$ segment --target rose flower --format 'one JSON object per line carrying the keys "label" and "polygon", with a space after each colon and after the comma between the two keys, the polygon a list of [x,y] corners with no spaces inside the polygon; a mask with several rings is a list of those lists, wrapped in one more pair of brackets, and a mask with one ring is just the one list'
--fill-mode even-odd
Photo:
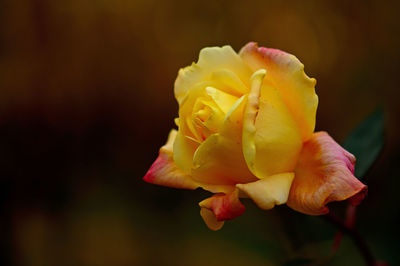
{"label": "rose flower", "polygon": [[179,117],[175,120],[178,130],[172,129],[167,142],[159,151],[159,155],[143,179],[147,182],[175,188],[194,189],[200,187],[215,194],[211,197],[200,202],[200,214],[210,229],[217,230],[221,228],[225,220],[229,220],[241,215],[245,208],[238,198],[249,197],[262,209],[266,210],[285,203],[294,210],[311,215],[319,215],[329,213],[326,203],[349,199],[356,204],[360,202],[366,194],[367,188],[354,175],[355,157],[340,146],[325,132],[314,132],[318,97],[315,92],[316,80],[308,77],[304,72],[304,66],[296,57],[279,50],[260,47],[255,43],[249,43],[237,54],[230,46],[205,48],[200,53],[198,62],[180,70],[176,80],[174,90],[176,99],[179,104]]}

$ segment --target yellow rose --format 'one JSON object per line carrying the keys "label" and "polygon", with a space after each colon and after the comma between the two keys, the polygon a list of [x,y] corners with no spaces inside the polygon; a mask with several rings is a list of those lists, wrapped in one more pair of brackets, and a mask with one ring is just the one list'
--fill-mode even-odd
{"label": "yellow rose", "polygon": [[230,46],[205,48],[200,53],[198,62],[180,70],[174,88],[175,96],[179,104],[179,118],[175,119],[179,130],[171,130],[167,143],[160,149],[159,156],[143,179],[149,183],[178,188],[195,189],[200,187],[216,194],[199,203],[201,210],[200,214],[210,229],[217,230],[221,228],[225,220],[232,219],[242,214],[245,208],[238,197],[249,197],[262,209],[268,210],[277,205],[285,203],[295,210],[312,215],[325,214],[329,211],[325,204],[334,201],[339,201],[351,198],[355,202],[359,202],[365,196],[366,186],[353,176],[355,160],[354,156],[342,148],[325,132],[314,133],[318,97],[315,92],[315,79],[309,78],[304,72],[302,63],[294,56],[278,50],[260,47],[255,43],[249,43],[237,54]]}

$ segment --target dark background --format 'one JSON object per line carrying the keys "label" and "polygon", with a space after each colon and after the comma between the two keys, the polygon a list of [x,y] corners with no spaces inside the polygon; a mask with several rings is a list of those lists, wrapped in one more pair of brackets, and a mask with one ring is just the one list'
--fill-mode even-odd
{"label": "dark background", "polygon": [[[258,210],[250,200],[244,200],[247,209],[244,215],[230,222],[219,232],[209,231],[200,219],[198,202],[209,196],[208,192],[175,190],[144,183],[141,179],[157,155],[177,115],[177,106],[173,94],[173,85],[178,69],[195,61],[202,47],[229,44],[237,51],[249,41],[256,41],[262,46],[278,48],[296,55],[305,64],[306,74],[317,79],[317,90],[320,100],[317,116],[317,130],[327,130],[339,143],[343,141],[355,126],[379,105],[383,105],[386,117],[386,143],[383,154],[363,181],[369,186],[369,195],[359,208],[357,225],[378,259],[399,265],[399,178],[398,171],[400,130],[399,125],[399,4],[390,5],[388,1],[229,1],[82,0],[64,1],[41,0],[2,0],[0,4],[0,159],[1,256],[4,265],[269,265],[279,265],[291,258],[324,257],[330,252],[335,229],[322,218],[302,215],[282,206],[268,212]],[[337,254],[326,265],[363,265],[362,259],[351,241],[345,238]],[[334,212],[342,213],[343,203],[333,206]]]}

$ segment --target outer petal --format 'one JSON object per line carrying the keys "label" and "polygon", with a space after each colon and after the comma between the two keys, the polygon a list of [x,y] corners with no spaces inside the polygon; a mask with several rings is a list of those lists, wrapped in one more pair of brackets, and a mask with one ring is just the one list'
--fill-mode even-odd
{"label": "outer petal", "polygon": [[305,143],[301,152],[295,172],[295,178],[292,184],[287,205],[296,210],[305,214],[316,215],[327,214],[329,210],[326,204],[333,201],[340,201],[352,198],[354,203],[359,203],[365,196],[368,188],[363,184],[353,175],[354,171],[355,157],[340,146],[325,132],[316,132],[309,141]]}
{"label": "outer petal", "polygon": [[218,230],[223,226],[223,221],[232,219],[243,214],[245,207],[239,200],[239,194],[237,189],[232,192],[227,194],[217,194],[207,199],[200,202],[199,205],[201,208],[201,215],[208,227],[212,230]]}
{"label": "outer petal", "polygon": [[256,43],[252,42],[242,48],[239,54],[247,64],[251,67],[253,71],[257,70],[264,67],[268,73],[267,78],[279,91],[285,103],[298,126],[302,135],[303,141],[309,140],[314,130],[318,98],[314,90],[316,80],[308,77],[304,72],[304,65],[294,56],[286,53],[279,50],[261,47],[258,47]]}
{"label": "outer petal", "polygon": [[269,84],[267,78],[270,72],[260,69],[254,73],[251,79],[251,88],[247,105],[244,112],[243,125],[243,152],[248,166],[252,173],[259,178],[264,178],[279,173],[291,172],[294,170],[302,144],[301,135],[293,119],[286,106],[283,102],[279,92]]}
{"label": "outer petal", "polygon": [[243,156],[241,141],[242,121],[243,111],[246,101],[246,96],[242,96],[232,107],[225,117],[224,122],[218,133],[209,136],[199,147],[194,154],[193,163],[192,176],[194,180],[200,183],[204,183],[217,185],[226,185],[230,186],[234,189],[235,184],[251,182],[257,179],[248,169]]}
{"label": "outer petal", "polygon": [[200,53],[198,62],[180,70],[177,79],[176,79],[174,88],[175,96],[180,105],[187,93],[194,85],[202,81],[210,80],[212,72],[224,69],[228,69],[233,72],[246,86],[248,83],[248,79],[251,75],[251,70],[243,61],[235,51],[229,46],[225,46],[221,47],[211,47],[202,49]]}
{"label": "outer petal", "polygon": [[256,203],[259,208],[267,210],[272,208],[276,205],[284,204],[287,201],[291,185],[294,177],[294,173],[281,173],[283,174],[278,174],[264,178],[255,182],[244,184],[237,184],[236,187],[245,192]]}
{"label": "outer petal", "polygon": [[173,152],[173,143],[177,134],[177,131],[173,129],[170,133],[167,142],[164,146],[160,148],[159,155],[146,174],[143,178],[144,181],[155,184],[169,187],[187,189],[195,189],[199,187],[191,178],[191,177],[178,168],[174,162],[172,154]]}

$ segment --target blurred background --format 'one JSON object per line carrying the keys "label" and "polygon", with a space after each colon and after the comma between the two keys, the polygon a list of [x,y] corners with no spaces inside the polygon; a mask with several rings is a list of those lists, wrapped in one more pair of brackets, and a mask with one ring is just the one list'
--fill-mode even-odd
{"label": "blurred background", "polygon": [[[383,153],[363,182],[369,186],[369,195],[359,207],[357,226],[378,259],[399,266],[399,211],[398,188],[400,184],[397,167],[400,156],[398,150],[400,143],[398,66],[400,61],[399,4],[376,0],[358,1],[232,1],[78,0],[62,1],[40,0],[5,0],[0,2],[0,152],[1,264],[34,266],[69,265],[280,265],[295,265],[291,258],[322,258],[329,255],[336,230],[323,218],[305,216],[282,206],[268,212],[258,210],[251,201],[243,201],[247,208],[245,215],[226,223],[222,231],[214,232],[207,229],[199,215],[198,201],[210,196],[208,192],[175,190],[148,184],[140,180],[157,156],[159,147],[163,144],[177,114],[178,107],[173,95],[173,85],[178,69],[196,61],[201,47],[229,44],[237,51],[249,41],[256,41],[262,46],[277,48],[295,54],[304,64],[307,75],[317,78],[317,90],[320,100],[317,118],[317,130],[326,130],[339,142],[343,142],[352,129],[379,105],[383,105],[385,113],[386,143]],[[322,265],[363,265],[363,261],[352,241],[345,237],[336,255]],[[342,214],[345,203],[332,205],[333,211]]]}

